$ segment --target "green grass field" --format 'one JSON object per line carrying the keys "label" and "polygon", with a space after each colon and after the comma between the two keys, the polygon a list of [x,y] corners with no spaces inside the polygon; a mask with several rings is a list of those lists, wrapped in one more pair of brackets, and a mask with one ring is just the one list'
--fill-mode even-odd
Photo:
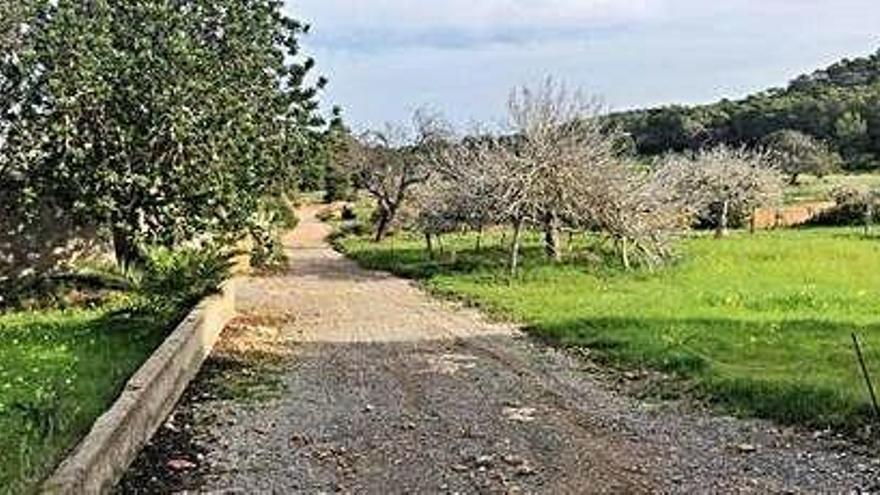
{"label": "green grass field", "polygon": [[0,442],[0,493],[28,493],[36,490],[36,483],[43,479],[90,428],[95,419],[107,409],[130,376],[160,343],[167,332],[171,319],[155,316],[138,316],[126,311],[127,305],[119,301],[95,308],[0,314]]}
{"label": "green grass field", "polygon": [[[342,250],[364,265],[423,280],[429,288],[451,296],[460,297],[525,324],[535,336],[566,346],[586,346],[618,366],[651,368],[669,372],[691,384],[698,395],[734,413],[773,419],[781,422],[816,425],[850,426],[863,423],[870,415],[868,395],[853,354],[851,332],[858,332],[864,341],[875,380],[880,381],[880,240],[862,239],[854,230],[822,229],[740,234],[728,239],[693,238],[684,242],[679,263],[655,273],[626,273],[593,259],[552,267],[541,260],[537,236],[531,237],[522,276],[513,282],[505,276],[503,252],[497,247],[476,253],[472,236],[448,236],[443,261],[429,261],[419,239],[402,235],[378,245],[363,238],[344,238],[338,242]],[[499,246],[497,233],[487,244]]]}
{"label": "green grass field", "polygon": [[807,175],[800,178],[798,185],[787,187],[785,193],[785,203],[793,205],[803,203],[833,201],[833,191],[840,186],[857,187],[880,188],[880,174],[854,174],[844,175],[829,175],[821,179]]}

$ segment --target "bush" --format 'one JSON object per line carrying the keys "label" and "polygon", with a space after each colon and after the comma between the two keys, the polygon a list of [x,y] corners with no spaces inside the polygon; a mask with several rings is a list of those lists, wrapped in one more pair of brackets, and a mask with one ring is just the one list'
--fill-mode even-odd
{"label": "bush", "polygon": [[286,264],[287,259],[278,229],[274,226],[270,224],[251,227],[251,235],[252,245],[250,255],[250,266],[258,269],[269,270],[277,268]]}
{"label": "bush", "polygon": [[252,230],[252,236],[253,244],[250,255],[250,265],[255,268],[265,270],[269,270],[276,269],[285,265],[287,261],[287,257],[284,251],[283,244],[277,231],[273,229],[268,230],[262,229],[257,230]]}
{"label": "bush", "polygon": [[253,216],[250,222],[249,232],[253,245],[251,249],[250,260],[251,266],[260,269],[275,269],[286,265],[287,259],[280,237],[280,231],[294,228],[299,224],[299,220],[295,213],[295,206],[285,194],[279,197],[268,197],[264,198],[258,213]]}
{"label": "bush", "polygon": [[357,220],[357,213],[351,205],[345,205],[341,212],[341,219],[344,221],[353,221]]}
{"label": "bush", "polygon": [[880,208],[878,204],[880,200],[880,191],[871,190],[848,187],[839,187],[832,192],[832,197],[838,205],[823,212],[812,219],[808,224],[816,226],[852,226],[865,225],[868,219],[870,224],[880,222]]}
{"label": "bush", "polygon": [[143,297],[151,309],[160,310],[187,308],[204,297],[217,292],[221,286],[232,274],[234,252],[213,246],[174,248],[160,247],[148,249],[145,262],[142,267],[129,270],[128,276],[135,293]]}
{"label": "bush", "polygon": [[287,195],[281,195],[279,196],[271,196],[267,197],[262,200],[261,211],[271,218],[271,222],[280,227],[286,229],[293,229],[298,225],[299,219],[296,215],[294,204]]}
{"label": "bush", "polygon": [[359,237],[371,234],[371,227],[360,222],[354,222],[352,223],[347,223],[340,227],[339,231],[340,237],[345,237],[352,236]]}
{"label": "bush", "polygon": [[330,203],[349,200],[353,197],[355,193],[350,175],[335,166],[329,166],[326,172],[325,179],[324,196],[323,198],[325,202]]}

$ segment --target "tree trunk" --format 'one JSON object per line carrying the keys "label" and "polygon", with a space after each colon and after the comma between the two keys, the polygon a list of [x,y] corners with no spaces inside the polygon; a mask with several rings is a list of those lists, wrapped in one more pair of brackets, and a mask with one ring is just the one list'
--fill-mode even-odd
{"label": "tree trunk", "polygon": [[390,227],[392,219],[392,213],[389,211],[381,211],[376,234],[374,241],[378,243],[382,241],[386,236]]}
{"label": "tree trunk", "polygon": [[524,219],[519,219],[515,220],[513,239],[510,250],[510,272],[511,276],[516,276],[518,268],[519,262],[520,247],[523,227],[524,227]]}
{"label": "tree trunk", "polygon": [[426,247],[428,255],[431,260],[435,260],[435,255],[433,241],[433,237],[431,233],[425,232]]}
{"label": "tree trunk", "polygon": [[750,234],[754,235],[756,233],[757,227],[757,215],[758,209],[753,207],[750,218],[749,227]]}
{"label": "tree trunk", "polygon": [[113,237],[113,245],[115,257],[118,267],[125,268],[136,266],[143,263],[143,256],[136,243],[124,229],[114,228],[112,233]]}
{"label": "tree trunk", "polygon": [[864,236],[868,238],[871,234],[871,232],[873,221],[873,215],[874,209],[872,204],[868,203],[865,208],[864,217]]}
{"label": "tree trunk", "polygon": [[482,243],[484,231],[484,229],[483,225],[479,225],[477,234],[476,245],[476,250],[478,253],[482,251]]}
{"label": "tree trunk", "polygon": [[621,244],[621,252],[622,262],[624,266],[625,270],[629,271],[631,268],[631,263],[629,257],[629,245],[627,237],[623,237],[620,242]]}
{"label": "tree trunk", "polygon": [[562,253],[560,247],[560,242],[558,228],[558,217],[555,212],[549,212],[545,215],[544,222],[545,252],[548,258],[555,262],[560,262],[562,259]]}
{"label": "tree trunk", "polygon": [[729,232],[729,224],[730,202],[727,200],[723,201],[716,231],[716,238],[722,238],[727,236]]}

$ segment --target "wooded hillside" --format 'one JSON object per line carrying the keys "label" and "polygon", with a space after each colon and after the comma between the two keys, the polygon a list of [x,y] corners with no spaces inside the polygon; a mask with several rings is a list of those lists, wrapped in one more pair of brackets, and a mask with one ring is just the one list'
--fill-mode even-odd
{"label": "wooded hillside", "polygon": [[880,168],[880,51],[868,57],[843,60],[825,69],[797,77],[785,88],[775,88],[735,101],[725,100],[712,104],[696,106],[671,106],[618,113],[611,117],[631,134],[640,153],[649,155],[700,148],[721,143],[735,145],[759,145],[769,134],[786,129],[798,130],[826,142],[842,154],[848,170],[871,170]]}

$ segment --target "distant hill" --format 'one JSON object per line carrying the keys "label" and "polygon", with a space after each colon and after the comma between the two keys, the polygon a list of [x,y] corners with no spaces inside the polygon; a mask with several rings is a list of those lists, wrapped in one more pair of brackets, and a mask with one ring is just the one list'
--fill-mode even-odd
{"label": "distant hill", "polygon": [[847,168],[854,170],[871,170],[880,168],[880,51],[869,57],[845,59],[826,68],[794,79],[787,87],[767,90],[736,101],[724,100],[713,104],[694,106],[671,106],[612,114],[611,119],[632,134],[639,152],[648,155],[693,149],[723,143],[735,145],[755,145],[769,134],[782,129],[799,130],[827,142],[844,156]]}

